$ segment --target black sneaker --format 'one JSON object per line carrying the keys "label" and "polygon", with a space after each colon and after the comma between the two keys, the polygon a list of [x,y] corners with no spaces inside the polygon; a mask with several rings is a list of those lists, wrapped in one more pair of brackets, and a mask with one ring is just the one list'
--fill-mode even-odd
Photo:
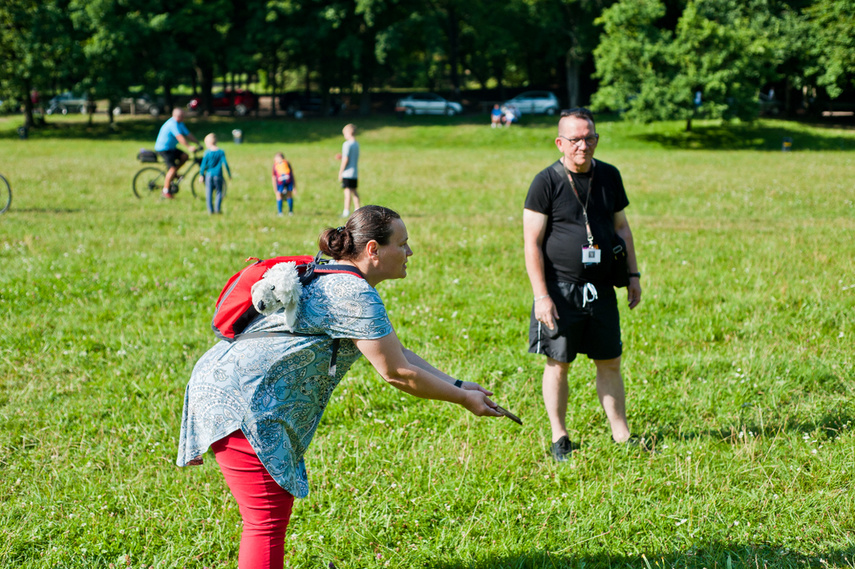
{"label": "black sneaker", "polygon": [[551,455],[556,462],[562,462],[567,461],[572,453],[580,448],[577,444],[571,442],[567,436],[562,436],[558,441],[551,444]]}

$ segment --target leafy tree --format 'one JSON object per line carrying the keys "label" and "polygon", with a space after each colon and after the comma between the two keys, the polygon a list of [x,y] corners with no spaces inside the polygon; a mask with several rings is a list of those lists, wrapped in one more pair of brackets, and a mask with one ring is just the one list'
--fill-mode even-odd
{"label": "leafy tree", "polygon": [[[512,0],[504,3],[474,2],[470,5],[464,18],[461,32],[462,58],[466,66],[475,77],[482,87],[486,88],[491,78],[495,79],[501,92],[501,98],[505,97],[504,89],[513,79],[513,72],[518,61],[518,56],[526,51],[522,43],[527,34],[520,32],[525,26],[528,15],[521,2]],[[514,26],[509,26],[508,22],[513,22]]]}
{"label": "leafy tree", "polygon": [[578,107],[581,101],[581,67],[590,57],[599,40],[600,31],[595,24],[597,17],[615,0],[525,0],[530,9],[529,22],[534,29],[529,29],[527,35],[529,49],[533,47],[542,55],[541,60],[557,52],[558,57],[549,63],[553,69],[563,68],[566,81],[570,107]]}
{"label": "leafy tree", "polygon": [[817,64],[808,69],[808,73],[817,73],[819,85],[824,86],[831,98],[838,98],[845,87],[855,85],[855,21],[855,3],[851,0],[818,0],[805,10],[810,28],[810,35],[813,39],[812,53],[817,57]]}
{"label": "leafy tree", "polygon": [[33,126],[33,105],[30,94],[33,90],[44,92],[51,90],[63,79],[78,50],[68,13],[68,3],[64,0],[4,0],[0,5],[0,91],[6,97],[24,104],[26,126]]}
{"label": "leafy tree", "polygon": [[231,47],[228,42],[229,32],[232,26],[233,4],[232,0],[193,0],[185,3],[155,4],[149,24],[152,32],[150,43],[156,50],[153,54],[154,77],[164,86],[168,106],[173,106],[171,91],[173,87],[186,81],[191,73],[196,72],[192,78],[194,86],[200,84],[202,107],[207,114],[213,112],[212,87],[218,64],[221,71],[225,70],[226,55]]}
{"label": "leafy tree", "polygon": [[608,9],[595,22],[603,27],[603,34],[594,54],[600,86],[593,99],[593,108],[598,109],[611,109],[625,112],[627,118],[644,121],[667,118],[674,110],[668,98],[669,84],[678,73],[678,68],[669,58],[669,48],[673,40],[673,32],[659,28],[656,24],[665,14],[665,6],[658,0],[619,1]]}
{"label": "leafy tree", "polygon": [[70,7],[71,20],[77,32],[84,38],[81,43],[82,52],[86,62],[86,73],[79,82],[79,86],[93,97],[108,98],[108,112],[111,123],[113,118],[111,110],[128,88],[139,83],[141,62],[144,68],[146,59],[138,56],[144,51],[151,35],[147,15],[140,10],[144,6],[129,6],[128,0],[71,0]]}
{"label": "leafy tree", "polygon": [[775,69],[784,57],[783,40],[777,32],[779,21],[771,12],[767,0],[740,1],[736,0],[689,0],[682,13],[674,33],[656,27],[655,22],[664,15],[664,5],[657,0],[635,0],[631,2],[623,1],[607,10],[599,21],[605,25],[605,35],[595,54],[602,87],[594,99],[597,106],[626,110],[627,117],[643,121],[681,118],[687,121],[687,130],[691,130],[691,120],[700,111],[710,118],[754,118],[758,111],[757,94],[760,87],[775,76]]}

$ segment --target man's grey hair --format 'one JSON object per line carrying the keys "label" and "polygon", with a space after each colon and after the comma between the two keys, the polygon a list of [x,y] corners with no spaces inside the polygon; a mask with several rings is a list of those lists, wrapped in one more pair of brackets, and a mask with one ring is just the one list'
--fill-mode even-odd
{"label": "man's grey hair", "polygon": [[578,107],[564,110],[560,112],[559,126],[564,118],[571,117],[590,121],[595,127],[595,122],[593,114],[589,109],[581,107]]}

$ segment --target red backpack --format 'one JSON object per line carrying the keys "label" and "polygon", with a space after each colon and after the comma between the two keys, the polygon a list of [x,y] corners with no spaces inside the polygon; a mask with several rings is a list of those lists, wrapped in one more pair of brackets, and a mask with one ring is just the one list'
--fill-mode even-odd
{"label": "red backpack", "polygon": [[[314,257],[308,255],[298,256],[285,256],[264,260],[253,258],[256,262],[231,277],[218,298],[212,322],[212,328],[219,338],[231,342],[242,339],[288,335],[306,335],[293,332],[272,332],[268,331],[247,333],[242,332],[260,313],[253,304],[252,293],[252,286],[261,280],[268,270],[281,263],[294,263],[301,286],[307,285],[315,278],[326,274],[347,273],[364,278],[359,270],[351,266],[330,264],[329,260],[322,259],[320,252]],[[336,363],[340,342],[340,338],[333,338],[328,373],[333,379],[336,375]]]}
{"label": "red backpack", "polygon": [[213,331],[219,338],[230,342],[244,338],[291,334],[287,332],[265,332],[242,334],[244,330],[260,313],[253,304],[251,290],[253,285],[261,279],[269,269],[281,263],[295,263],[301,285],[306,286],[315,278],[326,274],[347,273],[364,278],[360,271],[354,267],[346,265],[334,265],[322,258],[320,252],[314,257],[309,255],[289,256],[282,256],[264,260],[253,258],[246,259],[257,261],[235,274],[229,279],[218,298],[212,322]]}

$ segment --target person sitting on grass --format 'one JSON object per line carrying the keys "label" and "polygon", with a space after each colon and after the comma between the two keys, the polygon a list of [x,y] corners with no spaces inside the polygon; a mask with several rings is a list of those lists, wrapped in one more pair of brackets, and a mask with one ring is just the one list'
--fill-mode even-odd
{"label": "person sitting on grass", "polygon": [[[285,310],[258,316],[243,332],[286,332],[278,335],[217,343],[196,363],[186,390],[177,461],[178,466],[200,464],[202,456],[210,446],[241,513],[244,522],[238,562],[239,569],[282,568],[284,563],[284,541],[294,499],[307,497],[309,490],[304,457],[334,389],[354,362],[363,354],[386,381],[412,396],[457,403],[477,416],[500,416],[488,390],[476,383],[458,380],[437,369],[401,345],[375,287],[384,280],[405,278],[411,253],[406,226],[398,214],[387,208],[371,205],[356,210],[343,227],[325,229],[319,239],[319,248],[338,265],[347,265],[362,274],[336,273],[316,278],[302,289],[294,323],[289,327]],[[334,364],[331,359],[335,339],[340,342]]]}
{"label": "person sitting on grass", "polygon": [[[224,165],[231,181],[231,172],[223,150],[217,146],[217,139],[215,133],[209,133],[204,140],[207,150],[203,157],[200,167],[200,178],[204,181],[206,190],[206,203],[209,214],[222,214],[221,208],[223,196],[224,181],[223,170]],[[214,192],[216,192],[216,201],[214,201]]]}
{"label": "person sitting on grass", "polygon": [[493,107],[491,114],[491,128],[496,128],[501,126],[502,124],[503,113],[498,102]]}

